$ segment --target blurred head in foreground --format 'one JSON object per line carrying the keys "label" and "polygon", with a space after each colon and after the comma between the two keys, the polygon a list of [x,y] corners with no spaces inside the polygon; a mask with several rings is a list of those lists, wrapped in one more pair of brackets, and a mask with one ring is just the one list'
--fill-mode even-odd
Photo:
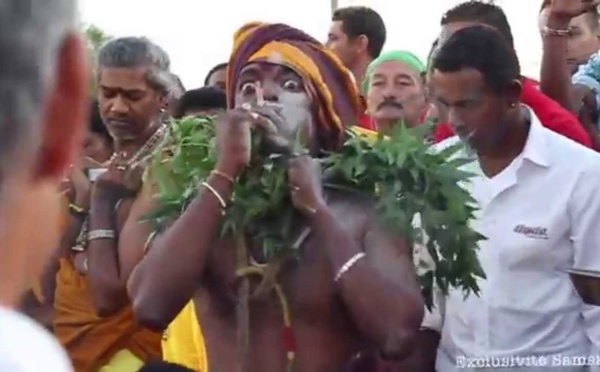
{"label": "blurred head in foreground", "polygon": [[21,294],[39,276],[58,241],[60,206],[59,186],[74,157],[76,149],[79,149],[88,120],[89,104],[89,81],[86,46],[78,34],[76,0],[0,0],[0,52],[4,56],[0,65],[0,172],[0,248],[2,252],[0,263],[0,305],[10,307],[17,303]]}

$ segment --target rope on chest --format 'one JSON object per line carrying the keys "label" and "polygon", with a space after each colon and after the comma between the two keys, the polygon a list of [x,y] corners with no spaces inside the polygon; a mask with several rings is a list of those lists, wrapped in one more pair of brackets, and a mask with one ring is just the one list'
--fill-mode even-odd
{"label": "rope on chest", "polygon": [[[236,311],[237,329],[237,347],[238,353],[237,372],[245,372],[245,366],[249,356],[250,332],[250,310],[249,306],[250,300],[264,297],[274,290],[282,308],[284,327],[282,338],[286,352],[287,362],[287,371],[292,372],[295,358],[295,347],[291,321],[291,315],[288,301],[281,286],[277,281],[277,277],[286,261],[290,258],[289,254],[279,256],[267,264],[258,264],[250,259],[247,243],[243,232],[236,232],[235,237],[237,268],[236,273],[238,302]],[[250,276],[257,276],[261,278],[260,285],[250,294]]]}

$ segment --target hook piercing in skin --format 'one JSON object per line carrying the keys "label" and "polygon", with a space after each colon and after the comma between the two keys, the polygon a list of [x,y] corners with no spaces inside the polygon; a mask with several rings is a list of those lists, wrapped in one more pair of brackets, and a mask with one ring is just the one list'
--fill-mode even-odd
{"label": "hook piercing in skin", "polygon": [[261,107],[264,106],[265,102],[264,97],[264,93],[261,85],[259,81],[258,80],[255,84],[255,89],[257,100],[257,106]]}

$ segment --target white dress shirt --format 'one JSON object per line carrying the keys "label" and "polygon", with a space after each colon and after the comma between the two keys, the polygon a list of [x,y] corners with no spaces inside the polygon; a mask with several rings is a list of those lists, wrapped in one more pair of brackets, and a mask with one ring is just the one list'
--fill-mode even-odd
{"label": "white dress shirt", "polygon": [[[476,161],[464,167],[477,175],[466,186],[480,207],[472,226],[488,239],[480,243],[478,256],[487,279],[479,280],[480,298],[473,293],[465,299],[463,293],[455,289],[446,297],[444,320],[437,362],[437,372],[444,372],[494,369],[499,366],[529,372],[553,370],[558,372],[587,371],[587,367],[568,363],[581,363],[583,358],[599,356],[598,360],[590,358],[583,364],[600,365],[600,307],[585,305],[575,290],[567,270],[573,268],[600,271],[600,155],[570,140],[543,127],[530,109],[531,124],[524,150],[509,166],[496,176],[487,178]],[[455,137],[438,144],[441,149],[456,143],[459,138]]]}
{"label": "white dress shirt", "polygon": [[12,310],[0,307],[0,371],[5,372],[72,372],[73,370],[67,355],[58,342],[42,327],[27,317]]}

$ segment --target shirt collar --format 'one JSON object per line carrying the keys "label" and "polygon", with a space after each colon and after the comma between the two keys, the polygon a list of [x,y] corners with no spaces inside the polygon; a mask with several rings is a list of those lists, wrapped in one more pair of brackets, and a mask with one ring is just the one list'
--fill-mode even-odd
{"label": "shirt collar", "polygon": [[527,139],[522,153],[523,159],[526,159],[540,166],[545,167],[550,166],[551,158],[547,140],[547,132],[531,108],[527,106],[523,105],[526,110],[527,115],[530,122],[530,126]]}

